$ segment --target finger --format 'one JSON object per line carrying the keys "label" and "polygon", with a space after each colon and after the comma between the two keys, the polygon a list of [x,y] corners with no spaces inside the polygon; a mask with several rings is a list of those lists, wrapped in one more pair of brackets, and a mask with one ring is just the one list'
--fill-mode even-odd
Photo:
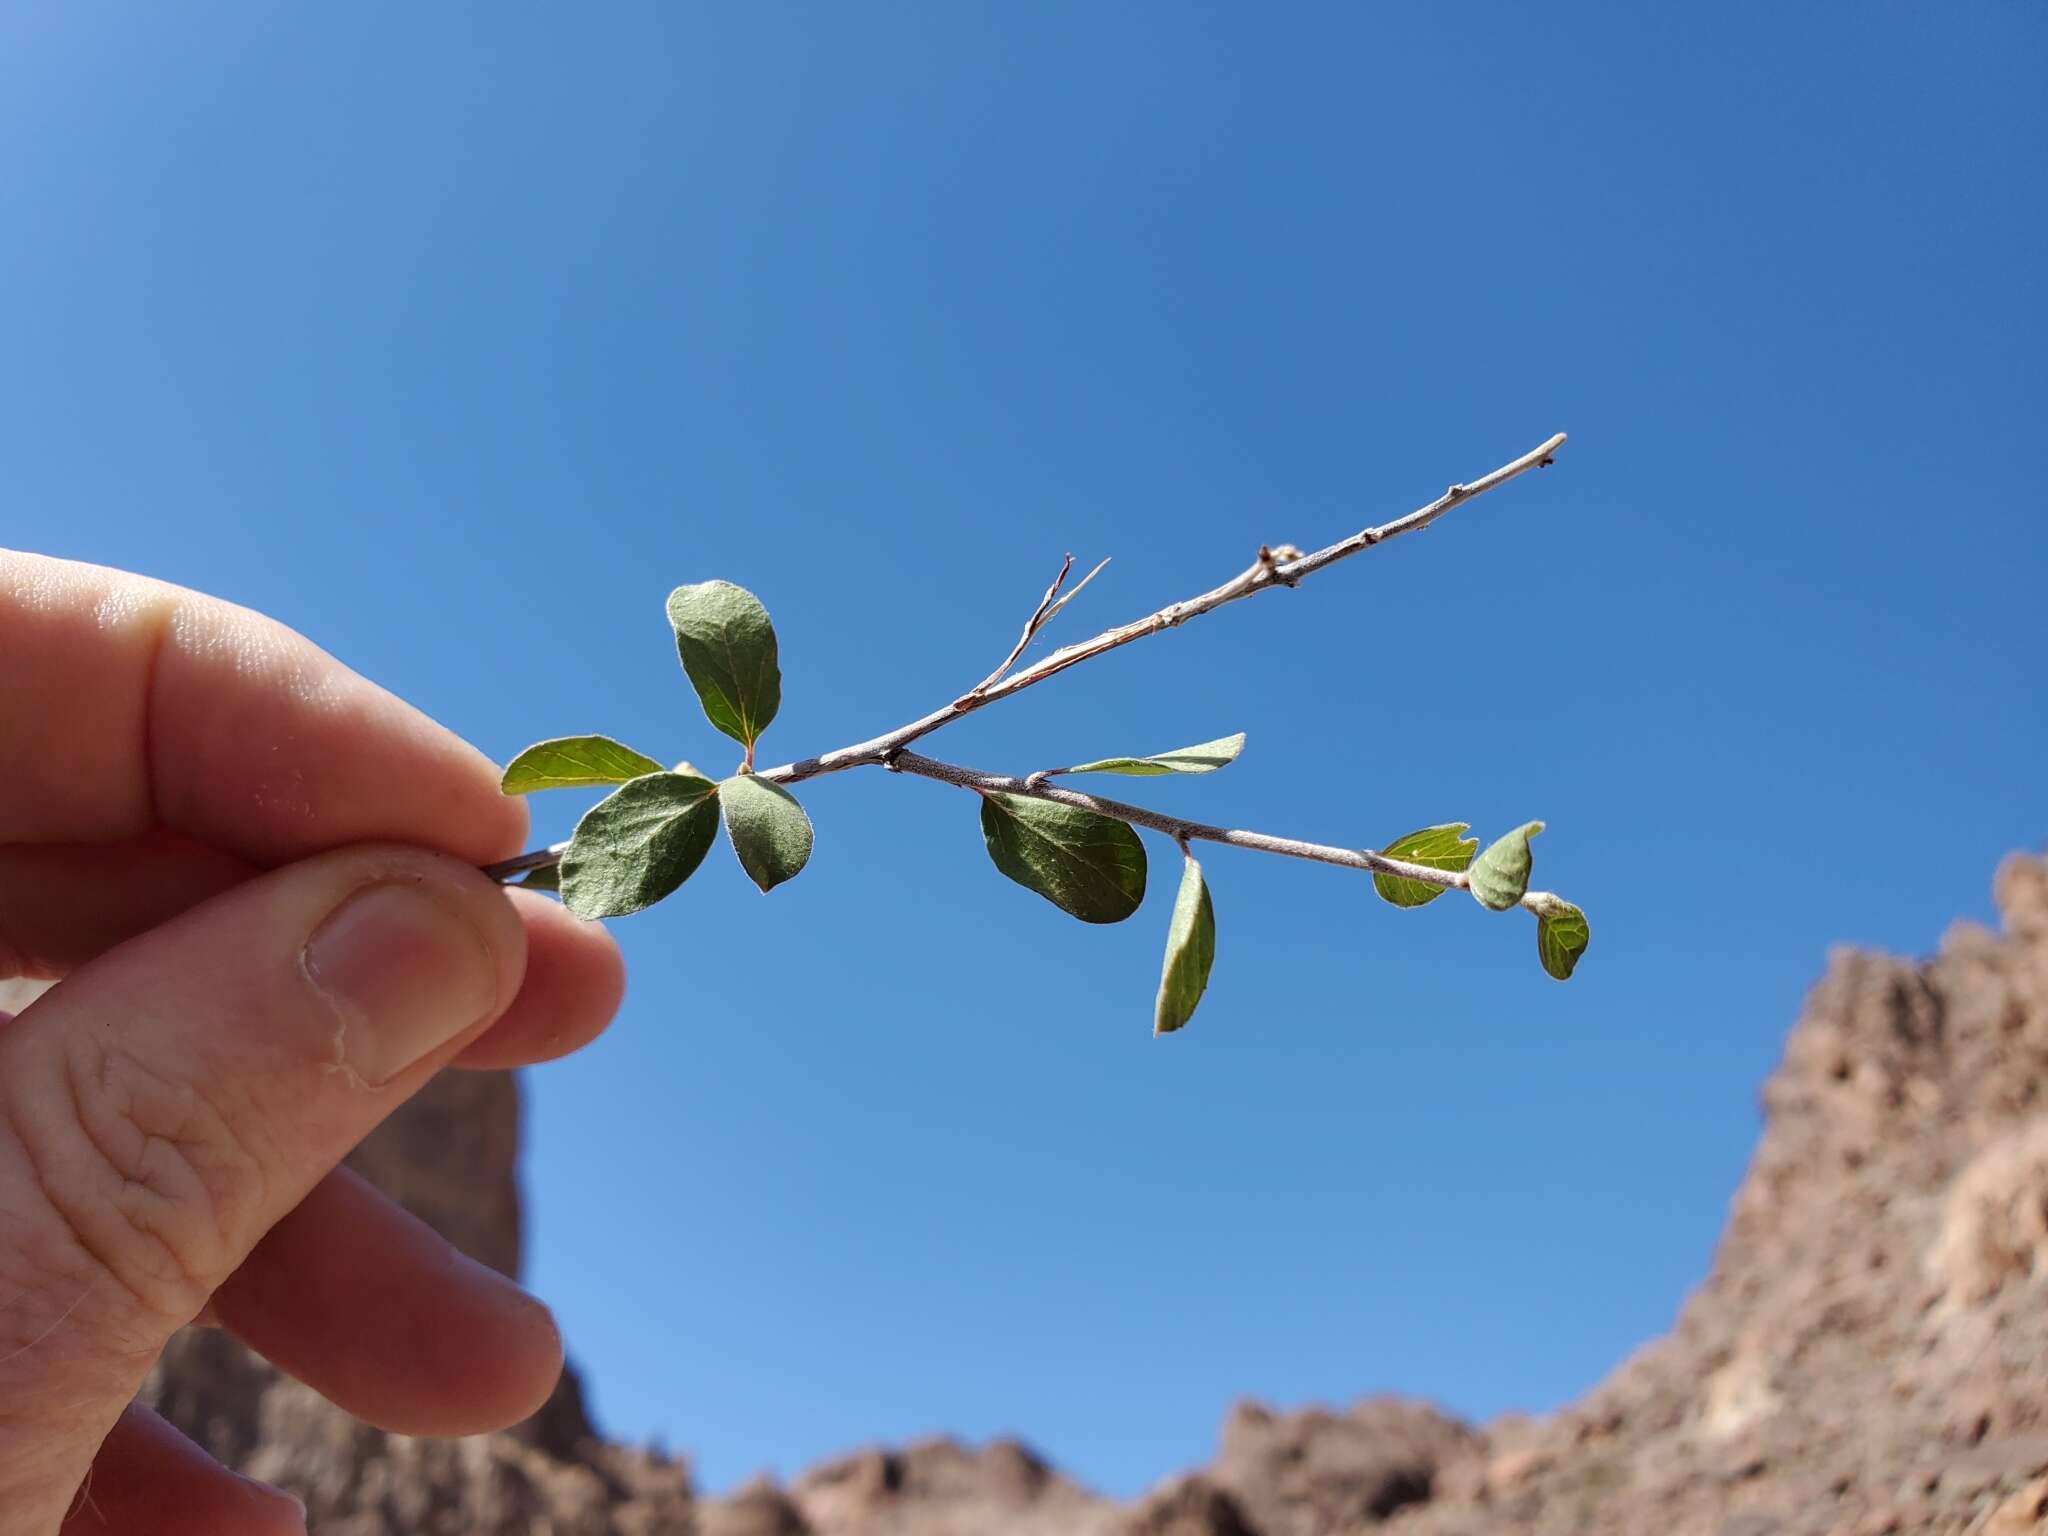
{"label": "finger", "polygon": [[387,840],[439,848],[475,863],[515,850],[526,828],[524,807],[499,793],[495,768],[474,749],[279,624],[225,602],[102,568],[0,550],[0,719],[9,723],[0,736],[0,842],[113,842],[162,824],[265,867],[343,844]]}
{"label": "finger", "polygon": [[121,1416],[93,1459],[91,1473],[60,1529],[60,1536],[269,1536],[305,1536],[305,1507],[287,1494],[229,1471],[151,1410],[132,1404]]}
{"label": "finger", "polygon": [[[0,848],[0,976],[60,977],[105,951],[255,876],[254,867],[178,835],[160,832],[105,848],[80,846]],[[553,1059],[585,1045],[611,1021],[624,991],[623,967],[615,942],[601,925],[576,919],[557,903],[535,892],[511,891],[512,902],[528,929],[528,960],[523,987],[498,1023],[457,1059],[466,1068],[503,1069]]]}
{"label": "finger", "polygon": [[503,1017],[457,1056],[453,1065],[470,1069],[498,1070],[552,1060],[581,1048],[603,1031],[617,1013],[625,988],[624,962],[615,940],[603,925],[577,919],[556,902],[538,893],[514,890],[507,892],[525,924],[528,948],[527,970],[520,992]]}
{"label": "finger", "polygon": [[163,1344],[354,1144],[499,1014],[519,988],[526,931],[503,892],[472,868],[442,856],[389,847],[333,852],[250,881],[81,967],[0,1032],[0,1249],[32,1277],[25,1295],[0,1321],[25,1336],[0,1343],[0,1468],[32,1467],[30,1487],[10,1491],[0,1469],[0,1508],[66,1496]]}
{"label": "finger", "polygon": [[253,865],[176,833],[161,829],[111,844],[0,845],[0,978],[16,976],[53,980],[111,948],[244,881],[257,872]]}
{"label": "finger", "polygon": [[328,1175],[264,1237],[213,1298],[219,1321],[268,1360],[360,1419],[408,1435],[461,1436],[504,1426],[538,1410],[556,1383],[563,1363],[560,1337],[546,1308],[512,1282],[462,1254],[424,1223],[389,1200],[356,1174],[344,1167]]}

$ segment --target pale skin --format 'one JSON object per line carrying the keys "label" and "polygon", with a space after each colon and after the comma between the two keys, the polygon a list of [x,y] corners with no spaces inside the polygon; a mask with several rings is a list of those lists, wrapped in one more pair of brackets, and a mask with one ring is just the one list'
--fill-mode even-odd
{"label": "pale skin", "polygon": [[225,1328],[354,1415],[396,1432],[443,1437],[516,1423],[544,1401],[561,1371],[561,1341],[543,1304],[455,1251],[337,1162],[438,1070],[534,1064],[580,1047],[609,1022],[624,988],[621,960],[603,929],[477,873],[521,847],[527,819],[484,756],[281,626],[233,605],[116,572],[0,550],[0,976],[63,980],[0,1030],[0,1504],[10,1536],[271,1536],[305,1529],[295,1502],[234,1475],[132,1399],[171,1335],[195,1319]]}

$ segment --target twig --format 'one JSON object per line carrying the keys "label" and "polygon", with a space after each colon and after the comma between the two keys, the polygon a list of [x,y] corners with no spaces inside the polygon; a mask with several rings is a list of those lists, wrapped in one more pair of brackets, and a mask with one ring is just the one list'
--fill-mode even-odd
{"label": "twig", "polygon": [[1448,889],[1464,889],[1468,883],[1464,873],[1439,870],[1387,857],[1373,851],[1344,848],[1205,824],[1107,798],[1023,778],[992,774],[906,752],[896,753],[887,765],[892,769],[980,791],[1005,793],[1050,801],[1161,832],[1182,843],[1196,839],[1409,879]]}
{"label": "twig", "polygon": [[[1072,562],[1069,556],[1004,663],[983,682],[946,705],[887,733],[820,755],[758,771],[758,777],[783,786],[851,768],[901,763],[909,744],[996,700],[1008,697],[1073,666],[1272,587],[1295,587],[1306,577],[1363,550],[1426,527],[1451,510],[1535,468],[1549,465],[1567,437],[1560,432],[1529,452],[1474,481],[1452,485],[1437,499],[1393,521],[1370,528],[1299,558],[1279,562],[1267,546],[1249,568],[1215,588],[1056,651],[1014,673],[1007,672],[1050,618],[1096,573],[1092,572],[1063,599],[1055,600]],[[1211,828],[1188,834],[1355,867],[1378,870],[1437,885],[1463,885],[1462,876],[1447,880],[1444,873],[1382,859],[1379,855]],[[558,862],[566,842],[485,867],[483,873],[501,881]],[[1074,796],[1076,804],[1095,798],[1039,785],[1011,790],[1004,780],[1004,790],[1047,798]],[[1157,826],[1173,820],[1136,807],[1125,807],[1139,825]]]}
{"label": "twig", "polygon": [[482,873],[494,880],[504,882],[535,870],[549,867],[559,862],[569,845],[566,840],[541,849],[533,850],[509,859],[482,867]]}
{"label": "twig", "polygon": [[878,764],[893,752],[989,703],[1010,696],[1080,662],[1182,623],[1231,602],[1275,586],[1290,585],[1344,558],[1395,537],[1424,528],[1446,512],[1534,468],[1549,464],[1566,437],[1559,433],[1534,450],[1469,484],[1455,485],[1431,503],[1389,523],[1370,529],[1292,562],[1272,568],[1259,563],[1215,589],[1057,651],[979,692],[970,694],[888,733],[821,755],[765,770],[763,776],[785,785],[850,768]]}
{"label": "twig", "polygon": [[[1373,850],[1342,848],[1244,830],[1223,828],[1165,814],[1115,800],[1045,784],[1038,773],[1017,779],[931,759],[911,752],[898,752],[886,766],[893,769],[975,790],[1015,794],[1067,805],[1172,836],[1185,855],[1191,839],[1315,861],[1415,881],[1449,890],[1469,888],[1469,876],[1387,857]],[[1548,891],[1528,891],[1519,904],[1542,917],[1569,905]]]}

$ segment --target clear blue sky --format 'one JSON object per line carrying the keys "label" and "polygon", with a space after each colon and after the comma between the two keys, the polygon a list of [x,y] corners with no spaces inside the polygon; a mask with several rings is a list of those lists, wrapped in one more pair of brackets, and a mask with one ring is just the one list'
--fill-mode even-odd
{"label": "clear blue sky", "polygon": [[[1249,732],[1229,772],[1132,791],[1185,813],[1353,845],[1454,818],[1491,833],[1539,815],[1538,879],[1585,904],[1595,945],[1568,987],[1538,971],[1529,920],[1456,900],[1397,914],[1342,872],[1216,849],[1217,979],[1189,1031],[1148,1036],[1170,880],[1121,928],[1076,925],[987,866],[970,795],[866,772],[809,785],[818,854],[801,881],[761,898],[721,850],[671,905],[618,925],[634,978],[621,1022],[583,1056],[530,1075],[531,1281],[557,1307],[607,1429],[688,1450],[712,1488],[879,1438],[1019,1433],[1087,1482],[1122,1493],[1208,1455],[1228,1401],[1419,1393],[1475,1417],[1568,1401],[1669,1320],[1703,1270],[1757,1130],[1757,1088],[1831,942],[1927,951],[1957,914],[1985,915],[1996,859],[2047,837],[2043,490],[2048,12],[2020,0],[1944,5],[1430,5],[14,6],[0,20],[0,539],[180,580],[273,613],[503,758],[538,736],[603,729],[663,757],[726,762],[676,666],[661,607],[672,584],[722,575],[760,593],[782,635],[785,705],[762,750],[776,761],[852,741],[944,702],[994,664],[1063,551],[1116,560],[1059,628],[1070,639],[1213,584],[1268,541],[1324,543],[1569,430],[1563,459],[1429,532],[1069,675],[932,741],[995,771]],[[551,837],[581,806],[541,807]]]}

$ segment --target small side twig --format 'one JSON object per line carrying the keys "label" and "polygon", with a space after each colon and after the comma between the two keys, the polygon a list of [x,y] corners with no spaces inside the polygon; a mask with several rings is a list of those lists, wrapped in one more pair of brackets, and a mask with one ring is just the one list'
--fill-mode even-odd
{"label": "small side twig", "polygon": [[1055,577],[1026,623],[1015,645],[995,670],[955,702],[955,707],[972,707],[964,701],[978,698],[1003,678],[1046,625],[1109,563],[1107,557],[1090,570],[1074,588],[1060,596],[1061,588],[1073,565],[1073,555],[1067,553]]}
{"label": "small side twig", "polygon": [[1061,566],[1036,607],[1027,620],[1016,643],[998,666],[985,678],[961,697],[971,697],[984,691],[1002,678],[1021,655],[1047,618],[1058,593],[1073,565],[1073,554],[1069,552],[1064,555]]}

